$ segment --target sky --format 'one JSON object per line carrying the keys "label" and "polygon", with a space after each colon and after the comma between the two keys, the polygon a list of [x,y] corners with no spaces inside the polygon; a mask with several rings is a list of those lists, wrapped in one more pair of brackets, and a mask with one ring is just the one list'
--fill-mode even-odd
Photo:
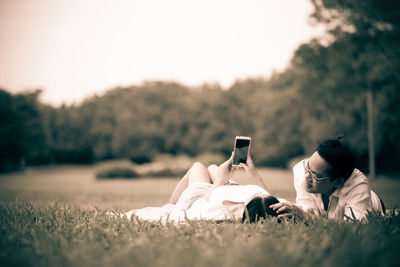
{"label": "sky", "polygon": [[107,90],[118,86],[141,85],[144,81],[159,80],[175,81],[188,86],[199,86],[205,83],[218,83],[226,89],[238,79],[253,77],[268,77],[274,72],[283,70],[287,67],[294,52],[299,45],[320,34],[322,30],[308,24],[312,6],[309,0],[113,0],[0,0],[0,88],[14,93],[29,90],[42,89],[41,101],[55,105],[77,103],[94,94],[100,95]]}

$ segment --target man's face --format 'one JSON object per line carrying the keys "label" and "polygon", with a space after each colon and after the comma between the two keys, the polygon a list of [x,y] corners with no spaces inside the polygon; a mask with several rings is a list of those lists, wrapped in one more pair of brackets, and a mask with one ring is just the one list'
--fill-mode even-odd
{"label": "man's face", "polygon": [[314,153],[305,164],[305,188],[307,192],[312,193],[326,193],[333,190],[336,186],[335,180],[331,182],[329,171],[331,166],[317,153],[319,152],[314,152]]}

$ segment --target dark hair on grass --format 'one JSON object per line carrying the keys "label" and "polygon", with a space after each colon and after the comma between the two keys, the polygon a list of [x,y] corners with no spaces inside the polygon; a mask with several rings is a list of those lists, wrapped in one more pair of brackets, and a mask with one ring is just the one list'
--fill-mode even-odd
{"label": "dark hair on grass", "polygon": [[273,196],[266,196],[268,197],[263,196],[263,197],[259,196],[255,197],[246,205],[245,210],[242,217],[242,223],[247,222],[254,223],[269,216],[276,217],[277,217],[277,213],[272,209],[269,206],[273,204],[279,203],[279,200]]}
{"label": "dark hair on grass", "polygon": [[343,178],[346,180],[350,177],[354,170],[355,166],[355,159],[352,153],[348,147],[339,140],[343,137],[342,136],[335,139],[330,139],[326,140],[319,144],[316,150],[318,153],[331,167],[330,174],[335,178]]}

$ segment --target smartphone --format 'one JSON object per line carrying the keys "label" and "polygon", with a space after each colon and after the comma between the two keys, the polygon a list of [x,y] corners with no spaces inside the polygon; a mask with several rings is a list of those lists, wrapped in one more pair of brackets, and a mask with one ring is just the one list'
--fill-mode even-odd
{"label": "smartphone", "polygon": [[251,138],[246,136],[236,136],[235,140],[234,149],[234,155],[233,159],[232,166],[237,166],[241,163],[247,164],[247,158],[249,153],[251,141]]}

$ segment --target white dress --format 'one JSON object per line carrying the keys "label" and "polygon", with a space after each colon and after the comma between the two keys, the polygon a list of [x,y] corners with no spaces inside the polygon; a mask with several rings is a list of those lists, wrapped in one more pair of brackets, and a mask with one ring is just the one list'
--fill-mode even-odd
{"label": "white dress", "polygon": [[[213,221],[229,220],[236,219],[232,217],[232,215],[226,208],[223,201],[228,201],[236,203],[243,203],[255,194],[265,194],[270,195],[270,193],[258,185],[223,185],[213,190],[210,195],[209,200],[204,199],[204,196],[208,193],[212,186],[212,184],[199,182],[192,184],[185,189],[175,205],[171,204],[167,204],[161,207],[147,207],[139,209],[134,209],[121,215],[131,218],[133,214],[135,218],[146,221],[166,223],[167,222],[182,223],[188,220],[215,220]],[[283,199],[278,199],[281,201],[286,201]]]}

